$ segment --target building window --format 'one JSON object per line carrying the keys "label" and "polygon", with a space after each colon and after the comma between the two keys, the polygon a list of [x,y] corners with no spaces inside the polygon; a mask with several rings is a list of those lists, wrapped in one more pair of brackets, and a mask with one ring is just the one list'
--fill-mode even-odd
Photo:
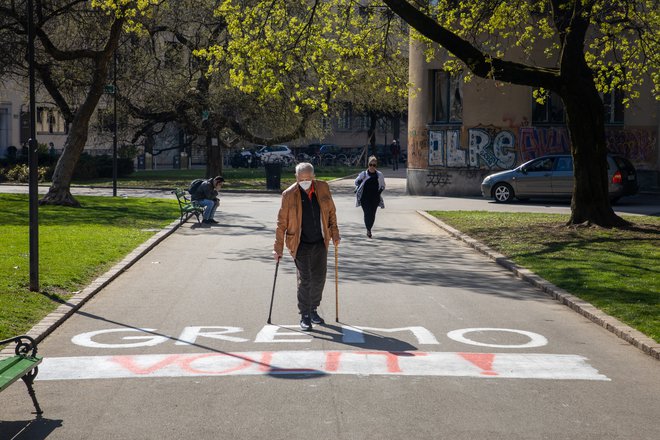
{"label": "building window", "polygon": [[552,92],[550,94],[542,104],[533,99],[532,104],[532,122],[538,124],[561,124],[565,123],[565,112],[563,104],[560,97],[556,93]]}
{"label": "building window", "polygon": [[371,119],[369,115],[369,114],[364,113],[357,117],[357,127],[356,127],[358,130],[365,131],[369,130],[371,123]]}
{"label": "building window", "polygon": [[462,119],[463,106],[462,75],[453,75],[449,72],[436,69],[433,73],[433,122],[440,123],[460,123]]}
{"label": "building window", "polygon": [[321,126],[323,130],[328,130],[331,128],[330,125],[330,121],[328,117],[324,115],[325,116],[321,116]]}
{"label": "building window", "polygon": [[[106,108],[97,108],[97,128],[99,132],[114,132],[114,109],[110,107]],[[128,121],[127,114],[122,112],[118,112],[117,119],[117,129],[121,131],[126,129],[128,125]]]}
{"label": "building window", "polygon": [[603,101],[605,112],[605,124],[624,124],[624,106],[623,102],[624,96],[624,92],[619,89],[615,89],[613,92],[603,93]]}
{"label": "building window", "polygon": [[66,124],[63,116],[57,109],[46,107],[38,107],[36,110],[36,128],[37,132],[42,134],[46,133],[51,134],[61,134],[66,133]]}
{"label": "building window", "polygon": [[340,109],[338,117],[338,130],[351,130],[352,110],[350,104],[346,104]]}

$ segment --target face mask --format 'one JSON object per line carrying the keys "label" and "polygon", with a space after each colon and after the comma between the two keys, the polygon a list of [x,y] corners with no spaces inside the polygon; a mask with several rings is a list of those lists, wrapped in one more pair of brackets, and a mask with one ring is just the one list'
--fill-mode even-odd
{"label": "face mask", "polygon": [[313,182],[308,180],[306,181],[301,181],[297,183],[303,188],[303,190],[308,191],[311,187],[312,183]]}

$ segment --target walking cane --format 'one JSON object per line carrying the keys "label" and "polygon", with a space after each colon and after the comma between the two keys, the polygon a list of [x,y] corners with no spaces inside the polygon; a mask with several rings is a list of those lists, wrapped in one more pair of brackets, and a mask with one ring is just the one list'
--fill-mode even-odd
{"label": "walking cane", "polygon": [[280,260],[278,257],[276,264],[275,274],[274,277],[272,293],[271,297],[270,308],[267,323],[271,325],[271,319],[273,304],[277,276]]}
{"label": "walking cane", "polygon": [[335,284],[336,302],[336,322],[339,322],[339,315],[338,310],[339,312],[338,281],[338,247],[339,246],[335,245]]}

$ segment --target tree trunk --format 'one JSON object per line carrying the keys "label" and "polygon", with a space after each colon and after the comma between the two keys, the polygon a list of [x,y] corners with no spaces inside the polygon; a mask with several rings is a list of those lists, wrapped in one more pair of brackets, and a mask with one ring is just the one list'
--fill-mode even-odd
{"label": "tree trunk", "polygon": [[38,203],[42,205],[44,204],[80,207],[80,203],[74,198],[70,192],[70,186],[75,167],[80,156],[85,146],[88,135],[88,117],[86,122],[80,122],[82,109],[78,111],[75,119],[71,126],[62,154],[58,160],[54,172],[51,186],[48,192]]}
{"label": "tree trunk", "polygon": [[108,41],[103,51],[96,56],[93,64],[94,72],[88,93],[83,102],[75,113],[63,151],[56,165],[51,186],[47,194],[38,202],[42,205],[59,205],[79,207],[80,203],[71,195],[70,187],[75,167],[86,144],[88,138],[89,124],[93,114],[103,93],[103,89],[107,79],[109,65],[117,45],[123,24],[123,19],[118,19],[113,23]]}
{"label": "tree trunk", "polygon": [[575,15],[561,22],[572,23],[566,30],[563,50],[560,62],[562,80],[559,92],[565,107],[573,157],[574,184],[569,225],[585,224],[589,225],[594,224],[605,227],[624,226],[629,224],[614,213],[610,203],[608,187],[607,151],[605,137],[604,108],[602,100],[595,85],[593,72],[587,65],[584,55],[584,42],[589,23],[575,11]]}
{"label": "tree trunk", "polygon": [[628,223],[616,215],[611,206],[608,190],[607,150],[605,141],[604,114],[602,102],[595,88],[589,91],[585,83],[585,87],[574,87],[562,98],[565,105],[571,142],[574,165],[574,185],[571,206],[572,213],[568,224],[594,224],[605,227],[623,226]]}
{"label": "tree trunk", "polygon": [[76,165],[85,147],[88,138],[89,122],[102,93],[95,94],[91,92],[84,105],[77,111],[64,146],[63,152],[56,165],[53,176],[51,186],[47,194],[40,200],[39,204],[59,205],[79,207],[80,203],[74,198],[70,192],[70,188],[71,182]]}
{"label": "tree trunk", "polygon": [[368,161],[368,157],[373,156],[377,156],[376,137],[376,132],[377,122],[378,118],[376,113],[372,111],[369,111],[370,125],[368,131],[368,142],[369,146],[368,153],[365,158],[365,168]]}

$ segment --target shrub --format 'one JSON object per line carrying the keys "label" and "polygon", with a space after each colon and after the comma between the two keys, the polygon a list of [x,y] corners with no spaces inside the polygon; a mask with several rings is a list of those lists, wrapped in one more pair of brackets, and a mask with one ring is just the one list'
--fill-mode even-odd
{"label": "shrub", "polygon": [[[15,147],[11,146],[8,147],[6,157],[0,158],[0,165],[7,167],[10,167],[17,164],[28,164],[28,157],[27,150],[20,149],[21,153],[17,154],[19,150]],[[40,144],[38,151],[38,157],[37,161],[40,166],[48,166],[55,165],[59,158],[59,154],[53,154]]]}
{"label": "shrub", "polygon": [[[9,168],[4,171],[4,174],[9,181],[25,183],[29,182],[29,167],[24,164],[20,164]],[[38,178],[38,182],[42,182],[45,181],[47,175],[49,172],[52,176],[52,171],[50,171],[50,167],[38,167],[37,170]]]}
{"label": "shrub", "polygon": [[12,167],[8,169],[6,173],[8,180],[18,182],[28,182],[29,176],[29,170],[26,164],[20,164]]}
{"label": "shrub", "polygon": [[[74,173],[74,179],[82,179],[80,180],[99,178],[112,178],[112,157],[107,155],[95,156],[83,153],[80,158],[76,166]],[[134,172],[133,160],[125,158],[118,158],[117,163],[117,173],[118,177],[126,177]]]}

